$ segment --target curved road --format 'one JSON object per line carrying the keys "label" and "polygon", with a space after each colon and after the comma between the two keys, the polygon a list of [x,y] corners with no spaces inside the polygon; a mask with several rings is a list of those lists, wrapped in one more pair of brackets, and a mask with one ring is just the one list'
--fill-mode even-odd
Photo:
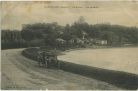
{"label": "curved road", "polygon": [[27,90],[34,89],[50,89],[63,90],[68,89],[66,90],[76,89],[80,90],[85,89],[121,89],[110,84],[100,81],[82,76],[80,75],[74,74],[60,70],[52,69],[47,69],[38,67],[36,62],[32,60],[28,59],[21,55],[21,51],[24,49],[10,49],[8,50],[2,50],[1,55],[1,62],[2,66],[1,64],[2,75],[1,73],[2,79],[2,89],[29,89]]}

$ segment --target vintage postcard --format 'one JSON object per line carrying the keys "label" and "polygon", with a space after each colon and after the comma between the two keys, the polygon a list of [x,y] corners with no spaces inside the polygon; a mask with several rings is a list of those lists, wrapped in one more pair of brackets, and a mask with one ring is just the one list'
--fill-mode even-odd
{"label": "vintage postcard", "polygon": [[92,1],[0,1],[1,35],[1,89],[4,90],[137,90],[138,88],[138,0],[120,1],[109,1],[96,0]]}

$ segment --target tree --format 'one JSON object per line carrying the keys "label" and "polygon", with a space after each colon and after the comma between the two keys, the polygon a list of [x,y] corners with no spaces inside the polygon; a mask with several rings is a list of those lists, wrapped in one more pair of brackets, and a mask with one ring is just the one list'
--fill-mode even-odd
{"label": "tree", "polygon": [[80,16],[77,22],[79,24],[87,23],[85,21],[85,18],[82,16]]}

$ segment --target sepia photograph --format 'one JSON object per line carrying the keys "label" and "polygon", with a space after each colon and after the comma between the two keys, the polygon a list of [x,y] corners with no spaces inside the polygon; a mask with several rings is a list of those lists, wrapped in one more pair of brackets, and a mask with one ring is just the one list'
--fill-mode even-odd
{"label": "sepia photograph", "polygon": [[126,0],[119,1],[111,0],[103,1],[105,0],[79,1],[73,0],[75,1],[0,1],[0,15],[1,23],[0,21],[1,37],[1,90],[138,90],[138,0]]}

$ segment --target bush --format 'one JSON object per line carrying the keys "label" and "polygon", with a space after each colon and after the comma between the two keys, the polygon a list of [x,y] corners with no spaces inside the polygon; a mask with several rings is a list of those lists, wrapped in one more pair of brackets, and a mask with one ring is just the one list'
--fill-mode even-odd
{"label": "bush", "polygon": [[22,55],[24,55],[24,56],[33,60],[37,60],[37,53],[39,50],[39,49],[35,47],[36,48],[28,48],[22,51]]}

